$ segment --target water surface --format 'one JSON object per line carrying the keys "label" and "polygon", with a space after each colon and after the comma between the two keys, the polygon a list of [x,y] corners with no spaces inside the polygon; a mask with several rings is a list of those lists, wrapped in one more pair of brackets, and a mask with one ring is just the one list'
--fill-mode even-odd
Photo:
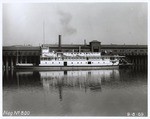
{"label": "water surface", "polygon": [[[128,112],[129,114],[135,113],[136,117],[139,113],[145,114],[142,116],[147,116],[147,68],[143,67],[131,67],[133,68],[119,69],[97,70],[75,71],[34,71],[30,72],[26,71],[3,71],[3,112],[25,111],[29,111],[31,116],[127,116]],[[4,113],[2,114],[8,117],[8,114]]]}

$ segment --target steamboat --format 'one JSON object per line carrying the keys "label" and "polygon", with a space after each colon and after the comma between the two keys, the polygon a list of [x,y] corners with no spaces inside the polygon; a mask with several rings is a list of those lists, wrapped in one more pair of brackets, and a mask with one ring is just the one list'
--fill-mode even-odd
{"label": "steamboat", "polygon": [[51,51],[50,53],[49,47],[41,47],[41,52],[40,61],[39,65],[27,64],[17,64],[16,67],[18,69],[25,69],[42,70],[68,70],[91,69],[95,69],[118,68],[120,64],[120,60],[124,58],[124,56],[112,55],[101,55],[101,52],[59,52]]}

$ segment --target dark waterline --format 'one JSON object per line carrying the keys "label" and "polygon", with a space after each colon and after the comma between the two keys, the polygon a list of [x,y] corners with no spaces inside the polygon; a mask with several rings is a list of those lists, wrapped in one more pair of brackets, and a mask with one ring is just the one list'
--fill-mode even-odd
{"label": "dark waterline", "polygon": [[[147,116],[147,68],[143,66],[138,67],[134,67],[123,69],[94,70],[78,71],[43,71],[25,72],[7,71],[3,72],[3,112],[22,111],[30,111],[30,116],[127,116],[128,113],[135,113],[136,116],[140,116],[137,114],[145,114],[142,116]],[[4,116],[8,116],[8,114],[3,113]]]}

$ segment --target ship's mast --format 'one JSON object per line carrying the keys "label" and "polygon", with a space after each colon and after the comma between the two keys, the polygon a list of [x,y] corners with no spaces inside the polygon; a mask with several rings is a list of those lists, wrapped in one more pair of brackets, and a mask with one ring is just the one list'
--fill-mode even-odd
{"label": "ship's mast", "polygon": [[17,49],[17,65],[18,63],[18,47]]}
{"label": "ship's mast", "polygon": [[43,42],[45,45],[45,21],[43,19]]}

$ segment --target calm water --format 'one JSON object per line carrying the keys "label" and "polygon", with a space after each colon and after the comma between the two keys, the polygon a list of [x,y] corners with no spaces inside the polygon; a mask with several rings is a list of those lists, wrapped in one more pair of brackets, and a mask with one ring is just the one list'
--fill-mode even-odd
{"label": "calm water", "polygon": [[[19,111],[27,111],[30,116],[126,116],[130,113],[131,114],[135,113],[136,117],[139,113],[141,115],[147,116],[147,69],[144,67],[133,67],[129,69],[118,69],[98,70],[76,71],[41,71],[27,72],[18,71],[20,72],[12,71],[7,71],[3,72],[3,115],[8,116],[10,112]],[[17,116],[22,116],[19,112]]]}

